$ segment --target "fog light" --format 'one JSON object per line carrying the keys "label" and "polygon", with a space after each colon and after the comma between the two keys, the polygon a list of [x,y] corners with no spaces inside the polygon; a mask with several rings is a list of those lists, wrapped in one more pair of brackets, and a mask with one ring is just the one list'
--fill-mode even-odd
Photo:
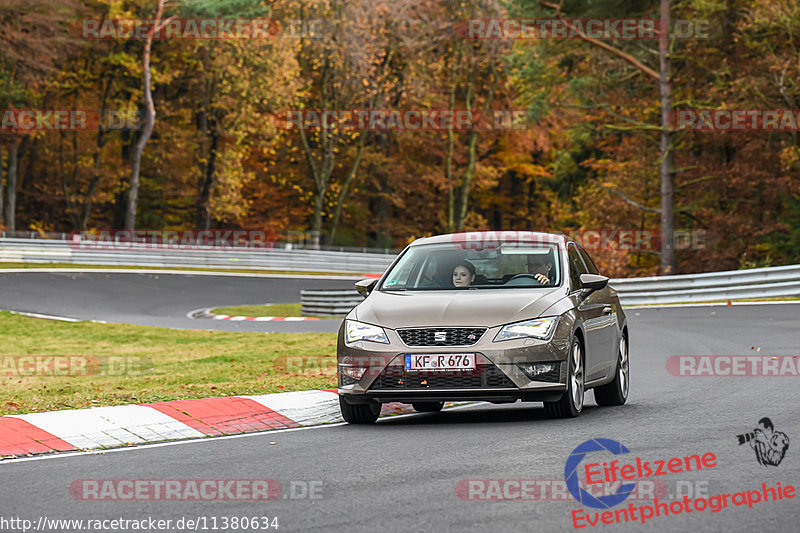
{"label": "fog light", "polygon": [[340,367],[342,375],[349,377],[356,380],[360,380],[363,376],[367,369],[366,367],[346,367],[342,366],[344,367]]}
{"label": "fog light", "polygon": [[557,363],[530,363],[528,364],[518,364],[518,366],[528,378],[533,380],[545,374],[551,373],[558,368]]}

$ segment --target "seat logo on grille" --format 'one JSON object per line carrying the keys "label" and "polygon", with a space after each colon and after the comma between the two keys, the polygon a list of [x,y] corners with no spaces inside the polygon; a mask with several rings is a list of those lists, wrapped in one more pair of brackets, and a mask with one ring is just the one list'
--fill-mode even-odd
{"label": "seat logo on grille", "polygon": [[447,332],[445,331],[435,331],[434,334],[434,341],[437,342],[446,342],[447,340]]}

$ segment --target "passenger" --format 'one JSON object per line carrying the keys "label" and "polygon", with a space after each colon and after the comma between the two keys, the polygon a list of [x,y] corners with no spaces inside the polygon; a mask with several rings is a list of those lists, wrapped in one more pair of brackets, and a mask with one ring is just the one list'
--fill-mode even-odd
{"label": "passenger", "polygon": [[453,285],[456,287],[469,287],[475,278],[476,270],[473,264],[465,260],[455,265],[453,272]]}

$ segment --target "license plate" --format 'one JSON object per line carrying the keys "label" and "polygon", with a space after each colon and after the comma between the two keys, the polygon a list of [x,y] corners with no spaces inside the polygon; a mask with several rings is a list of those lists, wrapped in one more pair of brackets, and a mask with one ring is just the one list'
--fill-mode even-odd
{"label": "license plate", "polygon": [[475,354],[418,354],[408,355],[405,355],[405,368],[408,370],[474,370],[476,367],[475,358]]}

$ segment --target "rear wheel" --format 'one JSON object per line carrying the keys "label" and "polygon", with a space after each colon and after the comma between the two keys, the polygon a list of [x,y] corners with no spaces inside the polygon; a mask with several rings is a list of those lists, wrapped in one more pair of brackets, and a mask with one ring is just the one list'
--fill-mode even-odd
{"label": "rear wheel", "polygon": [[411,404],[415,411],[420,412],[438,412],[442,410],[445,402],[413,402]]}
{"label": "rear wheel", "polygon": [[375,422],[379,417],[381,409],[381,404],[377,402],[372,402],[364,404],[350,404],[341,396],[339,396],[340,409],[343,419],[347,422],[353,424],[370,424]]}
{"label": "rear wheel", "polygon": [[617,361],[616,373],[613,381],[608,384],[595,388],[594,391],[596,403],[601,406],[613,406],[622,405],[626,402],[629,390],[629,366],[628,345],[626,337],[622,336],[620,340]]}
{"label": "rear wheel", "polygon": [[567,389],[559,400],[555,402],[544,402],[544,408],[546,416],[553,418],[566,418],[577,417],[581,412],[583,407],[585,387],[584,386],[584,371],[583,350],[579,338],[573,338],[571,345],[568,363]]}

